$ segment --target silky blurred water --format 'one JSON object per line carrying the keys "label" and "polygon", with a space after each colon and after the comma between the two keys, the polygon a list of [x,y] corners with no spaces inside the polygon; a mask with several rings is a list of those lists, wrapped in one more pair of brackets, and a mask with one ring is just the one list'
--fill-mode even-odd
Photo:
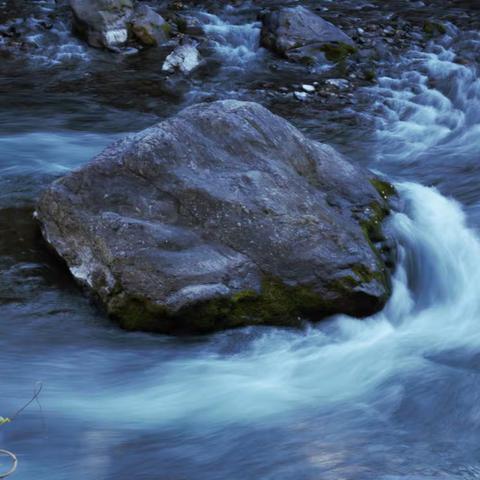
{"label": "silky blurred water", "polygon": [[[0,146],[0,415],[9,416],[30,397],[37,381],[44,383],[39,406],[35,403],[14,422],[0,428],[0,446],[16,452],[20,462],[14,478],[46,480],[271,479],[472,479],[480,477],[480,310],[479,167],[480,81],[475,63],[456,63],[458,49],[469,52],[478,44],[478,36],[450,28],[448,36],[425,52],[413,51],[387,69],[376,86],[363,93],[375,100],[370,108],[353,113],[369,120],[363,127],[339,124],[338,148],[349,151],[355,159],[395,181],[400,197],[398,211],[388,221],[398,245],[398,266],[393,278],[393,296],[382,313],[362,321],[340,316],[298,331],[269,328],[247,328],[204,337],[177,338],[120,331],[82,296],[65,270],[45,250],[32,219],[33,201],[51,180],[82,164],[120,135],[143,128],[206,93],[203,85],[179,100],[160,98],[156,109],[138,110],[105,105],[105,96],[77,98],[70,91],[43,98],[20,84],[13,97],[1,93]],[[241,27],[209,14],[213,56],[223,64],[213,88],[216,96],[230,96],[229,87],[248,80],[237,67],[251,61],[257,69],[263,54],[257,47],[258,26],[254,23]],[[331,128],[321,116],[302,123],[309,111],[298,109],[289,118],[311,133]]]}

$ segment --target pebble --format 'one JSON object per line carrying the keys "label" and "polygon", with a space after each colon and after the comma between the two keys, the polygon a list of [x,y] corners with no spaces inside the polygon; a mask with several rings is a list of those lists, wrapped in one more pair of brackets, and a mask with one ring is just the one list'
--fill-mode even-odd
{"label": "pebble", "polygon": [[306,100],[308,96],[306,92],[302,92],[296,91],[295,93],[294,91],[294,96],[297,100],[301,101],[305,101]]}
{"label": "pebble", "polygon": [[347,80],[343,79],[327,79],[325,83],[329,85],[333,86],[340,89],[344,89],[349,87],[349,83]]}
{"label": "pebble", "polygon": [[302,88],[304,92],[311,93],[313,93],[315,90],[315,86],[307,84],[302,84]]}

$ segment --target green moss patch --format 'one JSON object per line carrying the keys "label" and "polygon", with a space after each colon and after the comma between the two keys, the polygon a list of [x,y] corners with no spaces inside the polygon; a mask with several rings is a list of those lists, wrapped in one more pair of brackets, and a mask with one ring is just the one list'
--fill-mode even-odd
{"label": "green moss patch", "polygon": [[161,25],[161,28],[167,37],[170,37],[172,30],[172,26],[168,23],[166,22]]}
{"label": "green moss patch", "polygon": [[168,319],[168,311],[163,307],[155,305],[147,299],[136,296],[129,296],[119,295],[111,299],[108,305],[108,313],[119,323],[122,328],[132,331],[160,331],[169,325],[160,325],[160,319]]}
{"label": "green moss patch", "polygon": [[443,24],[430,21],[425,21],[424,25],[423,26],[423,30],[428,36],[432,37],[436,35],[443,35],[447,33],[446,27]]}
{"label": "green moss patch", "polygon": [[302,317],[307,316],[313,319],[318,319],[338,311],[338,307],[332,302],[324,299],[309,286],[289,286],[274,278],[265,278],[260,293],[250,290],[240,291],[229,297],[222,297],[189,307],[175,313],[171,313],[163,307],[154,305],[147,299],[119,295],[111,300],[108,306],[109,314],[118,321],[121,327],[130,330],[137,330],[169,333],[178,331],[199,332],[209,332],[248,325],[271,325],[291,327],[300,325]]}
{"label": "green moss patch", "polygon": [[276,278],[264,278],[260,294],[249,290],[238,292],[232,296],[209,301],[199,306],[193,307],[180,314],[185,317],[194,318],[193,324],[202,331],[209,331],[221,328],[229,328],[256,324],[260,325],[295,326],[300,325],[300,316],[318,316],[321,311],[322,317],[332,312],[332,307],[317,293],[307,286],[288,286]]}
{"label": "green moss patch", "polygon": [[370,181],[372,185],[385,200],[386,200],[390,197],[396,195],[396,191],[393,185],[377,177],[370,179]]}
{"label": "green moss patch", "polygon": [[377,79],[377,74],[375,69],[369,69],[364,71],[364,77],[366,81],[373,82]]}
{"label": "green moss patch", "polygon": [[321,51],[323,51],[328,61],[335,62],[339,62],[346,59],[349,55],[353,54],[357,51],[356,48],[348,44],[340,42],[326,44],[321,47]]}
{"label": "green moss patch", "polygon": [[176,17],[174,20],[175,23],[177,28],[178,32],[182,33],[186,33],[188,26],[187,22],[184,18],[180,17]]}

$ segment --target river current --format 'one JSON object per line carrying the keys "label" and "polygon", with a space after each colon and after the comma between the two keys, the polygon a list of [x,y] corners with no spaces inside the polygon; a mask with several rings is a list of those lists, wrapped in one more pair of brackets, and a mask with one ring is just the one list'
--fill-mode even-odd
{"label": "river current", "polygon": [[[46,46],[16,78],[14,94],[1,90],[0,139],[0,414],[7,416],[29,399],[37,382],[44,384],[39,400],[13,422],[0,428],[0,447],[14,451],[19,457],[18,480],[121,480],[370,479],[480,479],[480,217],[480,78],[475,63],[455,61],[480,47],[480,35],[449,25],[447,34],[423,51],[413,50],[385,66],[375,86],[365,88],[360,95],[372,99],[366,108],[361,101],[347,113],[356,122],[338,122],[335,134],[314,108],[301,104],[287,117],[310,135],[327,142],[396,184],[399,193],[398,210],[387,222],[398,246],[392,297],[383,311],[363,321],[341,316],[298,330],[247,328],[208,336],[179,338],[121,331],[84,298],[68,275],[43,248],[32,220],[32,206],[40,190],[59,175],[83,164],[120,135],[143,128],[189,104],[211,98],[252,98],[261,102],[262,91],[249,89],[251,78],[261,76],[265,53],[258,49],[259,25],[253,21],[242,25],[233,23],[228,8],[223,18],[199,12],[212,40],[212,56],[220,65],[215,76],[199,81],[178,97],[163,93],[161,113],[145,101],[143,109],[130,108],[126,99],[105,102],[106,93],[41,95],[25,73],[42,65],[35,82],[46,82],[50,73],[103,62],[65,31],[49,32],[61,39],[56,47]],[[15,71],[1,71],[1,85],[9,85]],[[272,108],[285,115],[286,107],[280,103]]]}

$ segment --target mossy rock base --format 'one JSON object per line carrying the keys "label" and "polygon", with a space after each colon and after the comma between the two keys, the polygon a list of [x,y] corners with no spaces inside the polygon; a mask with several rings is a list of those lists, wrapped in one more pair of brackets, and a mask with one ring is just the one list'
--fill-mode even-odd
{"label": "mossy rock base", "polygon": [[225,329],[256,325],[266,325],[284,327],[301,327],[306,320],[318,321],[329,315],[348,312],[349,307],[341,300],[346,294],[355,300],[355,315],[360,316],[367,316],[382,308],[384,301],[373,298],[356,289],[363,284],[375,281],[385,281],[381,272],[371,272],[362,265],[352,266],[352,275],[345,276],[330,284],[329,299],[317,293],[309,286],[288,286],[279,280],[272,278],[264,279],[260,293],[249,290],[237,292],[230,297],[222,297],[204,302],[177,312],[170,312],[164,307],[152,304],[149,300],[136,297],[125,297],[121,295],[112,300],[108,307],[109,313],[124,329],[132,331],[147,331],[172,334],[191,333],[209,333]]}
{"label": "mossy rock base", "polygon": [[339,42],[332,43],[326,44],[321,47],[321,51],[325,54],[325,56],[328,61],[337,63],[344,60],[349,56],[356,53],[357,49],[351,45],[345,43]]}
{"label": "mossy rock base", "polygon": [[435,22],[429,21],[425,21],[424,25],[423,26],[423,30],[426,35],[430,37],[433,37],[437,35],[444,35],[448,32],[446,28],[443,24]]}

